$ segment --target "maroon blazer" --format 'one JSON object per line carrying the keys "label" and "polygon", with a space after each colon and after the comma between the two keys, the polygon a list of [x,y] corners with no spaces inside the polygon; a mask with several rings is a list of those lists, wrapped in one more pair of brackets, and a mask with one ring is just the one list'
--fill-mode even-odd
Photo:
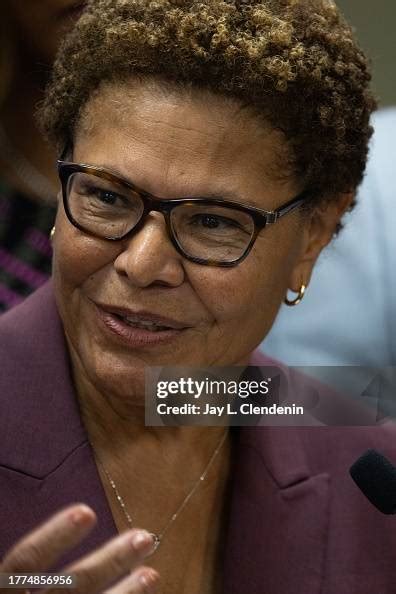
{"label": "maroon blazer", "polygon": [[[224,594],[390,594],[396,592],[396,518],[381,515],[362,495],[349,477],[348,468],[366,448],[375,447],[396,462],[396,431],[392,426],[369,428],[302,428],[262,427],[234,429],[233,480],[224,567]],[[23,303],[0,318],[0,558],[17,539],[60,508],[72,502],[85,502],[94,509],[98,517],[98,523],[86,539],[51,569],[57,570],[113,537],[117,532],[80,416],[75,392],[72,384],[62,328],[49,282]],[[268,364],[268,359],[255,352],[250,360],[252,365]]]}

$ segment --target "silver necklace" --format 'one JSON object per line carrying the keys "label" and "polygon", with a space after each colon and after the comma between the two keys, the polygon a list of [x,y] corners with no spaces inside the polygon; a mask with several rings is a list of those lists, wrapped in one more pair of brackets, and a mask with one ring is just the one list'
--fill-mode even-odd
{"label": "silver necklace", "polygon": [[[170,518],[160,533],[150,533],[154,540],[154,547],[153,552],[158,548],[169,529],[183,510],[189,501],[193,496],[201,483],[206,479],[207,474],[215,459],[222,447],[228,434],[228,430],[226,430],[217,446],[211,456],[203,472],[175,512]],[[125,516],[130,527],[133,528],[133,521],[125,505],[125,503],[117,488],[116,484],[106,469],[94,450],[96,459],[102,468],[111,486],[115,493],[118,502]],[[92,449],[93,447],[91,442],[90,442]]]}
{"label": "silver necklace", "polygon": [[20,179],[30,191],[47,203],[54,204],[57,193],[57,188],[22,154],[13,146],[2,124],[0,122],[0,146],[2,150],[2,158],[14,171]]}

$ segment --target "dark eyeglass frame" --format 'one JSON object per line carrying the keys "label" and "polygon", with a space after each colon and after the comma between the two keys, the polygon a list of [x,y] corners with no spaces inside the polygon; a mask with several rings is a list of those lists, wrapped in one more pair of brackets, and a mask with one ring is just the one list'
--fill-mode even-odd
{"label": "dark eyeglass frame", "polygon": [[[57,162],[58,172],[62,187],[62,195],[65,212],[71,224],[88,235],[111,241],[118,241],[126,239],[138,231],[144,224],[146,216],[152,211],[163,213],[169,237],[176,250],[184,257],[193,262],[204,265],[223,267],[234,267],[244,260],[249,254],[261,230],[270,224],[274,224],[282,217],[300,207],[308,197],[308,192],[304,191],[291,200],[272,211],[268,211],[249,206],[236,202],[217,199],[195,197],[191,198],[160,199],[141,189],[132,183],[106,169],[91,165],[59,160]],[[253,220],[254,230],[249,243],[244,253],[237,259],[230,262],[225,262],[209,259],[204,259],[192,256],[185,252],[183,248],[179,243],[171,222],[171,211],[176,207],[183,204],[197,204],[225,207],[230,208],[249,214]],[[75,220],[70,210],[67,195],[67,184],[71,175],[78,172],[90,174],[117,184],[135,192],[141,198],[143,205],[143,211],[140,219],[136,225],[122,236],[114,237],[103,237],[86,229]]]}

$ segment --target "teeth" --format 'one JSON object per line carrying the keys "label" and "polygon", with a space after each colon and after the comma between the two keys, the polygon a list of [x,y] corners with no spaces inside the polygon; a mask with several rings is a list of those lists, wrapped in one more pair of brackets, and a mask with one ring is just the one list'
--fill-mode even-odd
{"label": "teeth", "polygon": [[163,326],[157,325],[156,323],[149,321],[137,320],[134,318],[126,317],[122,317],[122,320],[129,325],[139,328],[146,329],[153,331],[160,331],[167,330],[170,328]]}

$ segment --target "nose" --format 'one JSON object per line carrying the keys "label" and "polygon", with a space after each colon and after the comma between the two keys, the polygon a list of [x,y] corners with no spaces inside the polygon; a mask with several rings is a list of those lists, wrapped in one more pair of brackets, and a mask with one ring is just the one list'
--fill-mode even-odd
{"label": "nose", "polygon": [[127,278],[134,286],[145,287],[155,284],[166,285],[170,287],[176,287],[183,283],[185,274],[183,263],[183,258],[175,249],[168,235],[164,216],[157,212],[151,212],[147,217],[142,227],[132,236],[121,241],[123,248],[114,262],[114,267],[119,274]]}

